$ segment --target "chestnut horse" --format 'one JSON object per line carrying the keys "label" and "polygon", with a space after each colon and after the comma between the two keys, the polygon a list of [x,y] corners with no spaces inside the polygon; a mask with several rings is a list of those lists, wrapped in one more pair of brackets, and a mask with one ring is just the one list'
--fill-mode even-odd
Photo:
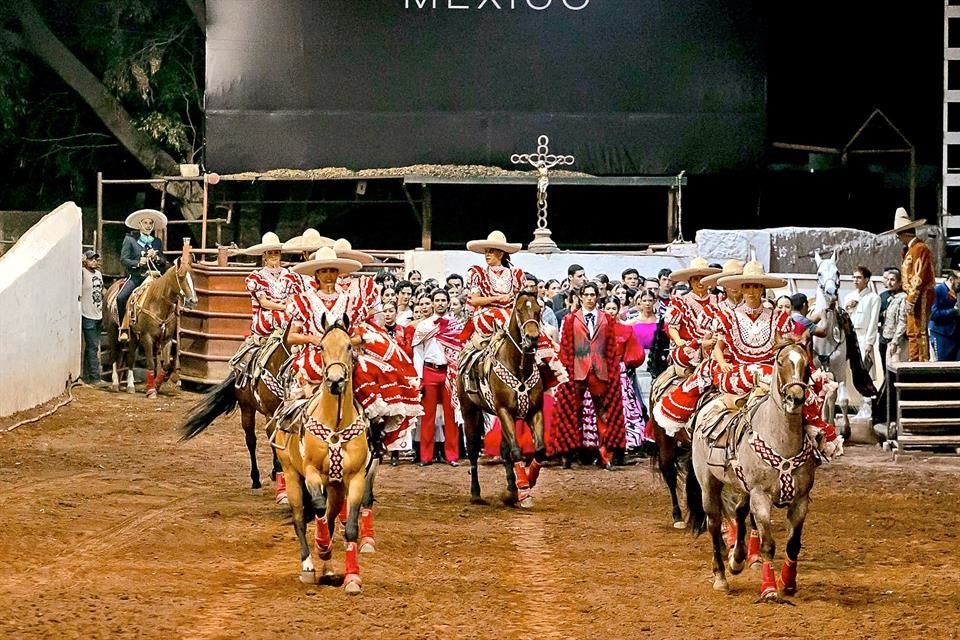
{"label": "chestnut horse", "polygon": [[[542,309],[535,293],[521,291],[516,300],[505,330],[494,334],[486,348],[475,358],[461,358],[458,370],[458,388],[471,475],[471,502],[483,505],[478,476],[478,458],[483,445],[484,425],[483,411],[496,415],[500,420],[502,430],[501,455],[505,466],[508,491],[504,501],[510,505],[518,503],[527,509],[534,505],[529,491],[535,486],[541,465],[546,456],[544,437],[543,401],[544,386],[536,359],[536,348],[539,340]],[[516,419],[525,419],[532,429],[535,448],[534,459],[527,462],[516,438],[515,423]]]}
{"label": "chestnut horse", "polygon": [[[133,371],[138,348],[142,347],[146,358],[146,396],[151,399],[156,398],[160,387],[173,371],[175,364],[174,342],[177,331],[177,307],[180,302],[192,309],[198,302],[191,274],[191,257],[189,245],[185,245],[183,255],[162,275],[139,287],[128,300],[128,313],[130,317],[130,338],[125,347],[118,339],[119,331],[117,319],[112,310],[104,315],[104,325],[112,369],[112,390],[119,391],[118,367],[124,348],[126,349],[126,389],[130,394],[135,392]],[[114,302],[124,280],[120,279],[106,291],[105,299]]]}

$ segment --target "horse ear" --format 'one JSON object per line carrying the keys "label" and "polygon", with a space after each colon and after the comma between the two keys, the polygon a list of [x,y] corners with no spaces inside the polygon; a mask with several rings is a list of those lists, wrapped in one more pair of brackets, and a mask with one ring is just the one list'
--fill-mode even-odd
{"label": "horse ear", "polygon": [[350,321],[349,317],[345,312],[342,318],[342,322],[344,329],[348,330],[349,332],[350,325]]}
{"label": "horse ear", "polygon": [[837,250],[834,250],[833,254],[831,256],[830,261],[834,262],[835,263],[836,262],[837,254],[838,253]]}
{"label": "horse ear", "polygon": [[820,265],[822,261],[822,259],[820,255],[818,250],[816,250],[814,254],[814,258],[816,266],[819,268]]}
{"label": "horse ear", "polygon": [[324,333],[328,330],[329,326],[326,313],[322,313],[320,321],[321,319],[320,326]]}

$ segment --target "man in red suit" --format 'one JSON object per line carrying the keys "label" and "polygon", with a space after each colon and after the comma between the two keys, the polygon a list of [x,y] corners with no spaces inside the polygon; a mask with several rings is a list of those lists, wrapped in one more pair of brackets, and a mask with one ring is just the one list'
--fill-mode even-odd
{"label": "man in red suit", "polygon": [[625,427],[615,329],[609,317],[598,308],[598,289],[595,283],[585,283],[579,291],[581,309],[565,317],[561,331],[560,361],[572,374],[568,382],[560,386],[557,392],[554,414],[555,419],[556,451],[564,457],[564,467],[569,468],[569,455],[582,445],[583,397],[588,390],[595,408],[600,446],[601,463],[608,470],[612,469],[612,451],[625,445]]}

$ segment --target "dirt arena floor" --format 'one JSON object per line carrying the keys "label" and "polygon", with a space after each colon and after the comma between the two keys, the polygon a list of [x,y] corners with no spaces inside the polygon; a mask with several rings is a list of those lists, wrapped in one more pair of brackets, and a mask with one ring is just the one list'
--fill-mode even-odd
{"label": "dirt arena floor", "polygon": [[[729,596],[711,590],[708,538],[695,539],[670,527],[666,490],[645,464],[608,472],[591,469],[546,469],[537,492],[534,512],[469,505],[466,467],[384,467],[379,476],[377,518],[378,553],[361,557],[365,593],[352,599],[336,588],[300,585],[297,546],[286,512],[274,504],[272,487],[250,491],[247,461],[237,417],[222,419],[196,440],[179,445],[173,427],[196,396],[186,393],[158,401],[80,388],[75,402],[44,421],[5,433],[18,416],[0,423],[0,638],[598,638],[952,638],[960,636],[960,463],[950,459],[893,458],[871,447],[851,448],[841,462],[819,469],[801,560],[796,606],[757,604],[758,571],[732,578]],[[481,477],[487,497],[495,497],[502,488],[502,468],[486,466]],[[261,443],[261,469],[268,470],[269,450]],[[335,559],[342,569],[342,543]]]}

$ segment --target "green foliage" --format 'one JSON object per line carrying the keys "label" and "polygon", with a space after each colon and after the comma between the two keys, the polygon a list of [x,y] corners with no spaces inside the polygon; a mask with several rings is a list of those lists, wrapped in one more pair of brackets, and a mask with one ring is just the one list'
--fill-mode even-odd
{"label": "green foliage", "polygon": [[[202,144],[204,38],[184,0],[32,0],[52,32],[96,76],[130,114],[133,124],[178,161],[192,162]],[[0,194],[0,208],[12,206],[11,193],[33,198],[38,191],[55,200],[68,196],[75,199],[92,185],[98,169],[112,176],[143,175],[143,171],[117,143],[94,113],[69,86],[29,52],[15,49],[0,39],[0,172],[10,184]],[[0,27],[14,34],[20,33],[16,18],[0,8]]]}

